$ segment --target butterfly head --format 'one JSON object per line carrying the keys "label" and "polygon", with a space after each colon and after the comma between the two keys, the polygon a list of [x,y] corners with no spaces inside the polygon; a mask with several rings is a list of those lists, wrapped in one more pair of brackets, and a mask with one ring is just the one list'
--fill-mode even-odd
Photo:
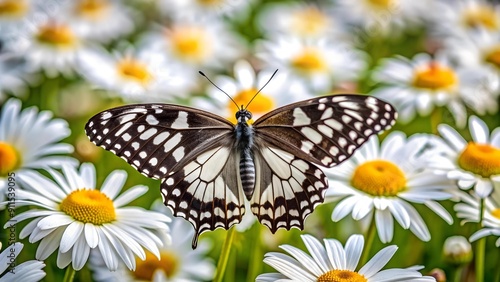
{"label": "butterfly head", "polygon": [[247,124],[252,118],[252,114],[246,109],[242,107],[241,106],[240,111],[239,109],[237,113],[236,111],[236,117],[238,124],[244,123]]}

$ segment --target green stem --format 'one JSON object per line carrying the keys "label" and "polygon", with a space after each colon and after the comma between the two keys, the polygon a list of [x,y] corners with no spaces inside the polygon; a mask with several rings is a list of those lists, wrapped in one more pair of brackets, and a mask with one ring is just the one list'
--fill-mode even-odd
{"label": "green stem", "polygon": [[454,274],[453,272],[453,277],[452,281],[455,282],[459,282],[461,281],[461,277],[463,268],[462,266],[457,266],[455,269]]}
{"label": "green stem", "polygon": [[74,279],[76,272],[70,264],[66,269],[64,277],[63,282],[70,282],[74,281]]}
{"label": "green stem", "polygon": [[442,121],[442,108],[436,106],[432,112],[430,118],[431,131],[433,134],[437,134],[438,132],[437,128],[438,126]]}
{"label": "green stem", "polygon": [[252,237],[251,240],[252,244],[251,248],[249,266],[247,276],[247,282],[253,282],[260,271],[262,264],[261,246],[260,241],[260,232],[261,228],[260,224],[254,224],[250,233]]}
{"label": "green stem", "polygon": [[228,260],[232,243],[235,231],[235,227],[228,229],[225,241],[221,251],[221,255],[220,255],[215,276],[213,281],[216,282],[221,282],[223,279]]}
{"label": "green stem", "polygon": [[[484,280],[484,266],[486,239],[485,237],[478,239],[476,246],[475,260],[476,282],[483,282]],[[480,212],[478,227],[478,230],[482,228],[482,223],[484,211],[484,199],[481,199],[480,202],[479,212]]]}
{"label": "green stem", "polygon": [[363,252],[360,260],[360,264],[358,265],[363,265],[367,262],[370,252],[371,248],[373,244],[376,232],[375,213],[374,213],[368,229],[365,236],[365,244]]}

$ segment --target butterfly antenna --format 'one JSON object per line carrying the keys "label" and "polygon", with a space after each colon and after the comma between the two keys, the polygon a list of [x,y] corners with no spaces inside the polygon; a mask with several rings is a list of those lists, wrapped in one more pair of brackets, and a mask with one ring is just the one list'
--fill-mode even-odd
{"label": "butterfly antenna", "polygon": [[273,73],[269,79],[257,92],[248,103],[245,108],[246,110],[250,104],[259,93],[266,87],[273,78],[277,72],[278,70],[277,68]]}
{"label": "butterfly antenna", "polygon": [[240,109],[240,108],[237,103],[236,103],[232,97],[219,87],[213,82],[201,71],[199,71],[199,74],[206,78],[212,85],[222,92],[235,104],[238,109]]}

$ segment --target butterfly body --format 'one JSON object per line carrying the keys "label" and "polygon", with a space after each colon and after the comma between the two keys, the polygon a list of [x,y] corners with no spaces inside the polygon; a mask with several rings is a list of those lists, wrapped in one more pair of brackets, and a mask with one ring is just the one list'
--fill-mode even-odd
{"label": "butterfly body", "polygon": [[328,185],[327,177],[318,166],[331,167],[344,161],[372,135],[390,127],[395,122],[396,112],[389,104],[370,96],[354,95],[333,95],[308,100],[284,106],[266,114],[250,125],[251,113],[242,107],[236,114],[237,121],[236,125],[217,115],[197,109],[169,104],[140,104],[120,107],[101,112],[90,119],[86,126],[86,132],[91,141],[123,158],[144,175],[161,180],[161,194],[166,205],[172,210],[174,215],[185,218],[194,226],[196,233],[192,244],[196,246],[198,236],[205,231],[221,228],[227,229],[240,222],[245,211],[245,201],[249,201],[251,212],[274,233],[279,229],[303,228],[305,219],[323,199]]}

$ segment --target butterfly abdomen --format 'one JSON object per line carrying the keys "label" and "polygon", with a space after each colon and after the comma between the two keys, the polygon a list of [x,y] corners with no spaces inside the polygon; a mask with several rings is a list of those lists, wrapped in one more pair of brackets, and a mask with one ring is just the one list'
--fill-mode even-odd
{"label": "butterfly abdomen", "polygon": [[252,154],[252,149],[254,142],[254,135],[253,128],[247,122],[251,116],[248,111],[242,111],[242,114],[235,129],[236,138],[237,142],[237,148],[240,154],[240,160],[239,164],[240,178],[243,190],[245,195],[248,200],[250,200],[254,192],[255,188],[255,181],[256,177],[254,160]]}

